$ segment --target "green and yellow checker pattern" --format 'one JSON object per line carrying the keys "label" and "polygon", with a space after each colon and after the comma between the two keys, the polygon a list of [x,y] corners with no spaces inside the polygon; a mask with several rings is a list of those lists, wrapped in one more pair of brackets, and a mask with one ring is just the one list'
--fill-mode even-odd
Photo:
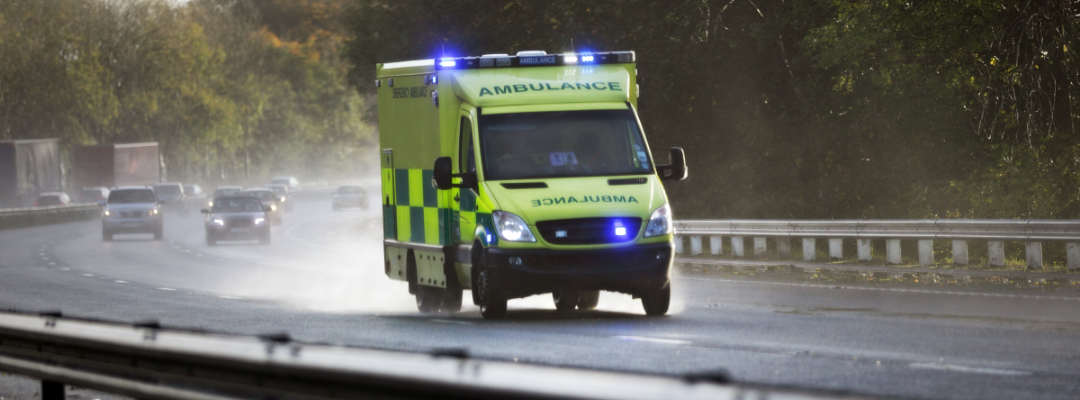
{"label": "green and yellow checker pattern", "polygon": [[393,169],[394,191],[394,221],[396,225],[396,241],[442,245],[447,243],[447,219],[449,211],[445,196],[440,196],[439,192],[432,186],[433,171],[420,169]]}

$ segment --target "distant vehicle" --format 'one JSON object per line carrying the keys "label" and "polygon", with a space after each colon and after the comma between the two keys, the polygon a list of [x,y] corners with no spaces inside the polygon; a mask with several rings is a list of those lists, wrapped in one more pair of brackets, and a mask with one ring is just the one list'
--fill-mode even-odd
{"label": "distant vehicle", "polygon": [[256,239],[262,244],[269,244],[271,240],[270,227],[270,208],[264,206],[259,199],[249,196],[226,196],[217,198],[212,208],[201,210],[206,215],[205,224],[207,245],[215,246],[219,240]]}
{"label": "distant vehicle", "polygon": [[332,211],[339,211],[343,208],[348,207],[359,207],[363,210],[368,210],[368,201],[366,192],[361,186],[355,185],[340,186],[333,194],[332,207]]}
{"label": "distant vehicle", "polygon": [[37,139],[33,140],[22,140],[0,141],[0,208],[9,207],[22,207],[31,205],[41,192],[52,192],[64,190],[62,183],[64,180],[59,147],[57,139]]}
{"label": "distant vehicle", "polygon": [[273,225],[277,226],[282,224],[282,218],[279,199],[270,189],[260,188],[245,189],[239,196],[244,196],[253,197],[259,199],[263,206],[269,208],[268,215]]}
{"label": "distant vehicle", "polygon": [[147,143],[111,144],[75,147],[73,155],[73,175],[75,187],[111,187],[156,184],[160,179],[160,164],[158,144],[153,142]]}
{"label": "distant vehicle", "polygon": [[287,186],[290,190],[294,190],[298,188],[299,184],[298,180],[296,178],[289,176],[283,176],[279,177],[275,177],[271,179],[270,183],[271,185],[282,184]]}
{"label": "distant vehicle", "polygon": [[175,182],[167,182],[156,184],[152,186],[159,200],[162,204],[162,209],[166,211],[176,211],[183,215],[188,215],[190,211],[187,201],[187,197],[182,184]]}
{"label": "distant vehicle", "polygon": [[272,184],[267,186],[267,188],[274,192],[279,198],[279,202],[286,212],[292,212],[294,208],[294,203],[291,197],[291,192],[287,185],[281,184]]}
{"label": "distant vehicle", "polygon": [[157,196],[151,187],[121,187],[113,189],[110,193],[102,215],[102,235],[104,241],[112,241],[114,234],[135,233],[152,233],[155,240],[161,240],[163,236],[163,216]]}
{"label": "distant vehicle", "polygon": [[110,192],[109,188],[101,187],[92,187],[88,188],[83,188],[78,194],[76,198],[76,203],[95,203],[104,205]]}
{"label": "distant vehicle", "polygon": [[186,196],[189,209],[200,209],[205,207],[209,207],[207,195],[198,184],[184,184],[183,187],[185,195]]}
{"label": "distant vehicle", "polygon": [[71,199],[66,193],[60,192],[45,192],[40,194],[34,204],[35,207],[58,206],[62,206],[71,204]]}

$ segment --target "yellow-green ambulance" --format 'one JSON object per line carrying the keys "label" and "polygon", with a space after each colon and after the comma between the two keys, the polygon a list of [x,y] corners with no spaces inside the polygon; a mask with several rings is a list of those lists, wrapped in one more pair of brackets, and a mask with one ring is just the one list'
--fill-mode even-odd
{"label": "yellow-green ambulance", "polygon": [[671,296],[669,271],[673,258],[672,214],[661,180],[684,180],[687,174],[683,150],[671,148],[669,165],[655,165],[636,112],[637,96],[635,54],[631,51],[554,54],[532,51],[520,53],[434,59],[378,64],[377,69],[384,230],[385,272],[390,278],[407,282],[421,312],[459,312],[464,289],[469,289],[484,318],[503,318],[509,299],[552,293],[558,311],[595,308],[601,290],[625,293],[640,299],[647,315],[665,315]]}

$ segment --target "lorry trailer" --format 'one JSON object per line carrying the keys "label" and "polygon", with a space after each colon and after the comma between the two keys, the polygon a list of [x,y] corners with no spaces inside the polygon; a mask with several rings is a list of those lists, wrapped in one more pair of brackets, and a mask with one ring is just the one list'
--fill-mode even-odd
{"label": "lorry trailer", "polygon": [[551,292],[557,311],[596,308],[600,291],[621,292],[640,299],[647,315],[665,315],[671,296],[670,270],[673,258],[672,212],[661,180],[683,180],[688,175],[682,148],[670,148],[668,165],[655,165],[638,116],[635,54],[631,51],[551,54],[541,51],[471,57],[456,57],[376,64],[381,156],[381,198],[384,226],[384,272],[390,278],[407,282],[421,312],[454,312],[460,310],[465,288],[485,318],[503,318],[508,300]]}
{"label": "lorry trailer", "polygon": [[112,187],[136,185],[149,185],[159,182],[159,151],[157,142],[146,143],[112,144],[85,146],[76,147],[73,156],[74,174],[74,183],[77,188],[98,187]]}
{"label": "lorry trailer", "polygon": [[31,140],[18,140],[0,141],[0,207],[23,207],[32,205],[40,192],[59,192],[63,190],[64,173],[57,139],[33,139]]}

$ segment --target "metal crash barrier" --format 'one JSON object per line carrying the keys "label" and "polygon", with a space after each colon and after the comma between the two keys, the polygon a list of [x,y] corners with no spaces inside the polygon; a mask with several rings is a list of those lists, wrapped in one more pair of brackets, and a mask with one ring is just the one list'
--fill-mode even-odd
{"label": "metal crash barrier", "polygon": [[753,237],[753,255],[760,259],[768,254],[768,238],[774,239],[777,255],[783,259],[790,258],[790,238],[802,238],[803,260],[812,262],[816,257],[816,239],[827,239],[829,244],[829,257],[835,259],[844,258],[843,239],[856,239],[858,261],[870,261],[872,256],[871,240],[884,238],[887,262],[894,264],[902,263],[900,240],[918,240],[919,265],[926,266],[934,263],[933,240],[947,240],[952,242],[952,255],[954,264],[965,265],[969,263],[967,241],[972,240],[986,241],[988,246],[988,264],[999,267],[1005,265],[1004,242],[1025,242],[1027,268],[1043,268],[1042,242],[1065,242],[1068,269],[1080,269],[1080,220],[993,220],[942,219],[936,220],[689,220],[675,221],[677,253],[683,254],[683,236],[689,236],[691,240],[691,255],[702,254],[702,236],[710,237],[710,249],[713,255],[723,255],[723,237],[729,237],[733,256],[744,257],[744,238]]}
{"label": "metal crash barrier", "polygon": [[90,220],[101,217],[102,206],[95,204],[79,204],[77,205],[38,207],[14,208],[0,209],[0,230],[22,228],[43,225]]}
{"label": "metal crash barrier", "polygon": [[435,349],[428,353],[409,353],[296,343],[283,334],[249,337],[164,329],[155,322],[128,325],[69,319],[57,312],[38,315],[0,313],[0,370],[41,379],[43,400],[62,400],[65,385],[73,385],[141,399],[192,400],[269,398],[280,399],[319,399],[496,398],[531,399],[535,398],[620,399],[849,399],[857,396],[777,390],[720,383],[727,375],[710,373],[673,377],[641,375],[471,359],[463,349]]}

